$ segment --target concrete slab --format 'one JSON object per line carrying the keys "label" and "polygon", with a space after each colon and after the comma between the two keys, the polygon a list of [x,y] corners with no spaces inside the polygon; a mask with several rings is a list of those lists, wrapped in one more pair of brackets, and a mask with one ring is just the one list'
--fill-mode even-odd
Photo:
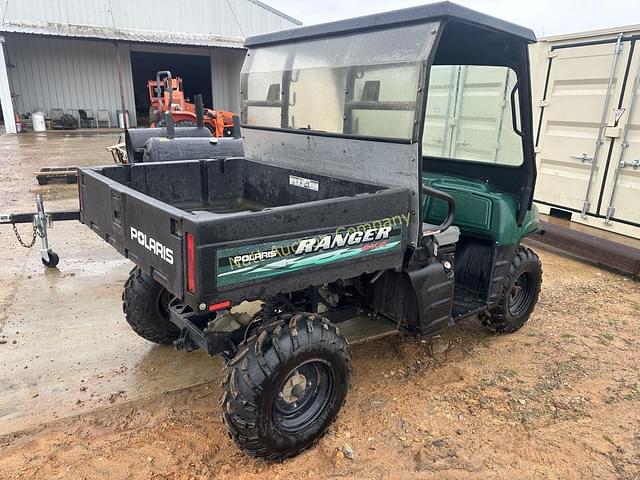
{"label": "concrete slab", "polygon": [[[205,354],[177,352],[171,347],[154,345],[138,337],[127,325],[121,307],[122,288],[132,264],[83,225],[76,222],[56,223],[50,233],[50,242],[61,258],[59,269],[46,269],[42,266],[37,249],[26,250],[19,247],[10,227],[0,227],[0,244],[5,251],[0,266],[0,404],[0,435],[31,428],[57,418],[68,417],[102,407],[151,396],[216,379],[220,371],[220,360],[209,358]],[[0,211],[23,211],[32,209],[35,191],[44,193],[46,208],[58,210],[77,207],[76,185],[54,184],[39,188],[31,172],[46,166],[111,163],[111,158],[104,148],[118,139],[103,135],[64,135],[63,134],[3,136],[0,141]],[[29,233],[29,226],[21,225],[20,232]]]}
{"label": "concrete slab", "polygon": [[67,223],[52,233],[52,241],[62,260],[59,269],[43,269],[38,252],[33,250],[27,257],[22,276],[17,283],[17,295],[8,310],[0,347],[0,435],[34,426],[57,418],[70,416],[124,401],[142,398],[216,379],[220,369],[220,361],[199,353],[176,352],[173,347],[154,345],[140,338],[129,328],[122,313],[121,298],[123,284],[132,265],[81,224]]}

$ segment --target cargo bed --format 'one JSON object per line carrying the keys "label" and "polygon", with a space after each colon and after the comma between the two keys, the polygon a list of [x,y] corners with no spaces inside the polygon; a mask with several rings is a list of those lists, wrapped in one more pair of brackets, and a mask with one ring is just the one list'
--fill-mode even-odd
{"label": "cargo bed", "polygon": [[355,276],[365,272],[401,267],[410,209],[410,193],[407,189],[387,187],[329,177],[240,158],[222,160],[204,160],[123,165],[79,169],[82,222],[161,283],[174,295],[193,308],[222,299],[235,301],[250,300]]}

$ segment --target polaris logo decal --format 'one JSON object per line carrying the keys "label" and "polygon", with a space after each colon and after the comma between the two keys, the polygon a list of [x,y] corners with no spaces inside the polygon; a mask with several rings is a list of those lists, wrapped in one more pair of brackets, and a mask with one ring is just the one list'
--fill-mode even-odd
{"label": "polaris logo decal", "polygon": [[363,243],[376,242],[387,240],[393,227],[382,227],[380,228],[371,228],[364,231],[358,230],[342,234],[338,232],[320,237],[314,238],[304,239],[299,242],[294,254],[297,255],[340,248],[347,246],[355,246]]}
{"label": "polaris logo decal", "polygon": [[152,253],[171,265],[174,263],[174,253],[172,249],[168,248],[158,241],[149,236],[145,233],[131,226],[130,231],[130,235],[131,239],[137,241],[137,243]]}
{"label": "polaris logo decal", "polygon": [[263,260],[275,258],[278,254],[278,252],[273,250],[267,250],[269,251],[253,252],[243,255],[238,255],[232,258],[236,264],[258,262]]}
{"label": "polaris logo decal", "polygon": [[307,269],[326,267],[338,263],[365,257],[402,252],[404,230],[410,221],[410,214],[380,219],[363,224],[338,227],[335,231],[294,239],[285,239],[254,244],[240,245],[221,249],[216,252],[216,284],[220,287],[260,280],[297,272]]}
{"label": "polaris logo decal", "polygon": [[295,256],[322,251],[326,251],[346,247],[351,247],[363,244],[363,248],[372,249],[383,245],[389,237],[393,227],[389,227],[373,228],[365,230],[349,231],[342,233],[338,232],[320,237],[309,238],[295,241],[291,246],[287,246],[286,253],[283,248],[272,248],[268,250],[249,252],[242,255],[236,255],[230,258],[231,265],[242,266],[293,254]]}

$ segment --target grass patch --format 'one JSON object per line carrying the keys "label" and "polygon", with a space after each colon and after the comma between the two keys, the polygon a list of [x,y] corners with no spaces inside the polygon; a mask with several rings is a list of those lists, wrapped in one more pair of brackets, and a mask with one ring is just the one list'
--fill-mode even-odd
{"label": "grass patch", "polygon": [[600,334],[599,339],[601,343],[605,345],[609,345],[614,338],[614,335],[608,332],[607,332]]}
{"label": "grass patch", "polygon": [[502,370],[499,373],[507,377],[514,378],[518,377],[519,375],[518,371],[514,369],[507,368]]}
{"label": "grass patch", "polygon": [[567,340],[571,340],[575,338],[575,336],[573,334],[569,333],[562,333],[561,336],[561,338]]}
{"label": "grass patch", "polygon": [[637,311],[640,311],[640,303],[636,303],[633,305],[633,309]]}

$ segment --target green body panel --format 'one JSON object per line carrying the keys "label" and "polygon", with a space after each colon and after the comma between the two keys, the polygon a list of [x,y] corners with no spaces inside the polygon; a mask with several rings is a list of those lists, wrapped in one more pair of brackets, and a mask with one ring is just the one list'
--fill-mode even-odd
{"label": "green body panel", "polygon": [[[365,258],[376,255],[402,251],[402,240],[405,227],[402,223],[402,217],[397,224],[394,217],[365,224],[340,227],[336,231],[312,237],[315,248],[300,249],[302,242],[308,243],[310,239],[295,238],[284,240],[242,245],[221,249],[216,252],[217,260],[217,277],[216,282],[218,287],[241,284],[315,268],[320,268],[333,263]],[[366,232],[385,230],[389,231],[381,238],[371,236],[367,238]],[[340,240],[339,246],[335,244],[335,240]]]}
{"label": "green body panel", "polygon": [[[511,195],[493,190],[489,184],[480,180],[468,179],[446,175],[423,172],[422,177],[423,184],[452,195],[456,203],[456,215],[454,224],[459,227],[462,233],[491,239],[499,245],[510,245],[519,243],[522,238],[536,231],[539,227],[538,209],[534,206],[528,211],[522,225],[518,226],[516,221],[517,207],[517,200]],[[448,209],[446,202],[425,195],[422,207],[423,221],[433,224],[439,224],[445,219]]]}

